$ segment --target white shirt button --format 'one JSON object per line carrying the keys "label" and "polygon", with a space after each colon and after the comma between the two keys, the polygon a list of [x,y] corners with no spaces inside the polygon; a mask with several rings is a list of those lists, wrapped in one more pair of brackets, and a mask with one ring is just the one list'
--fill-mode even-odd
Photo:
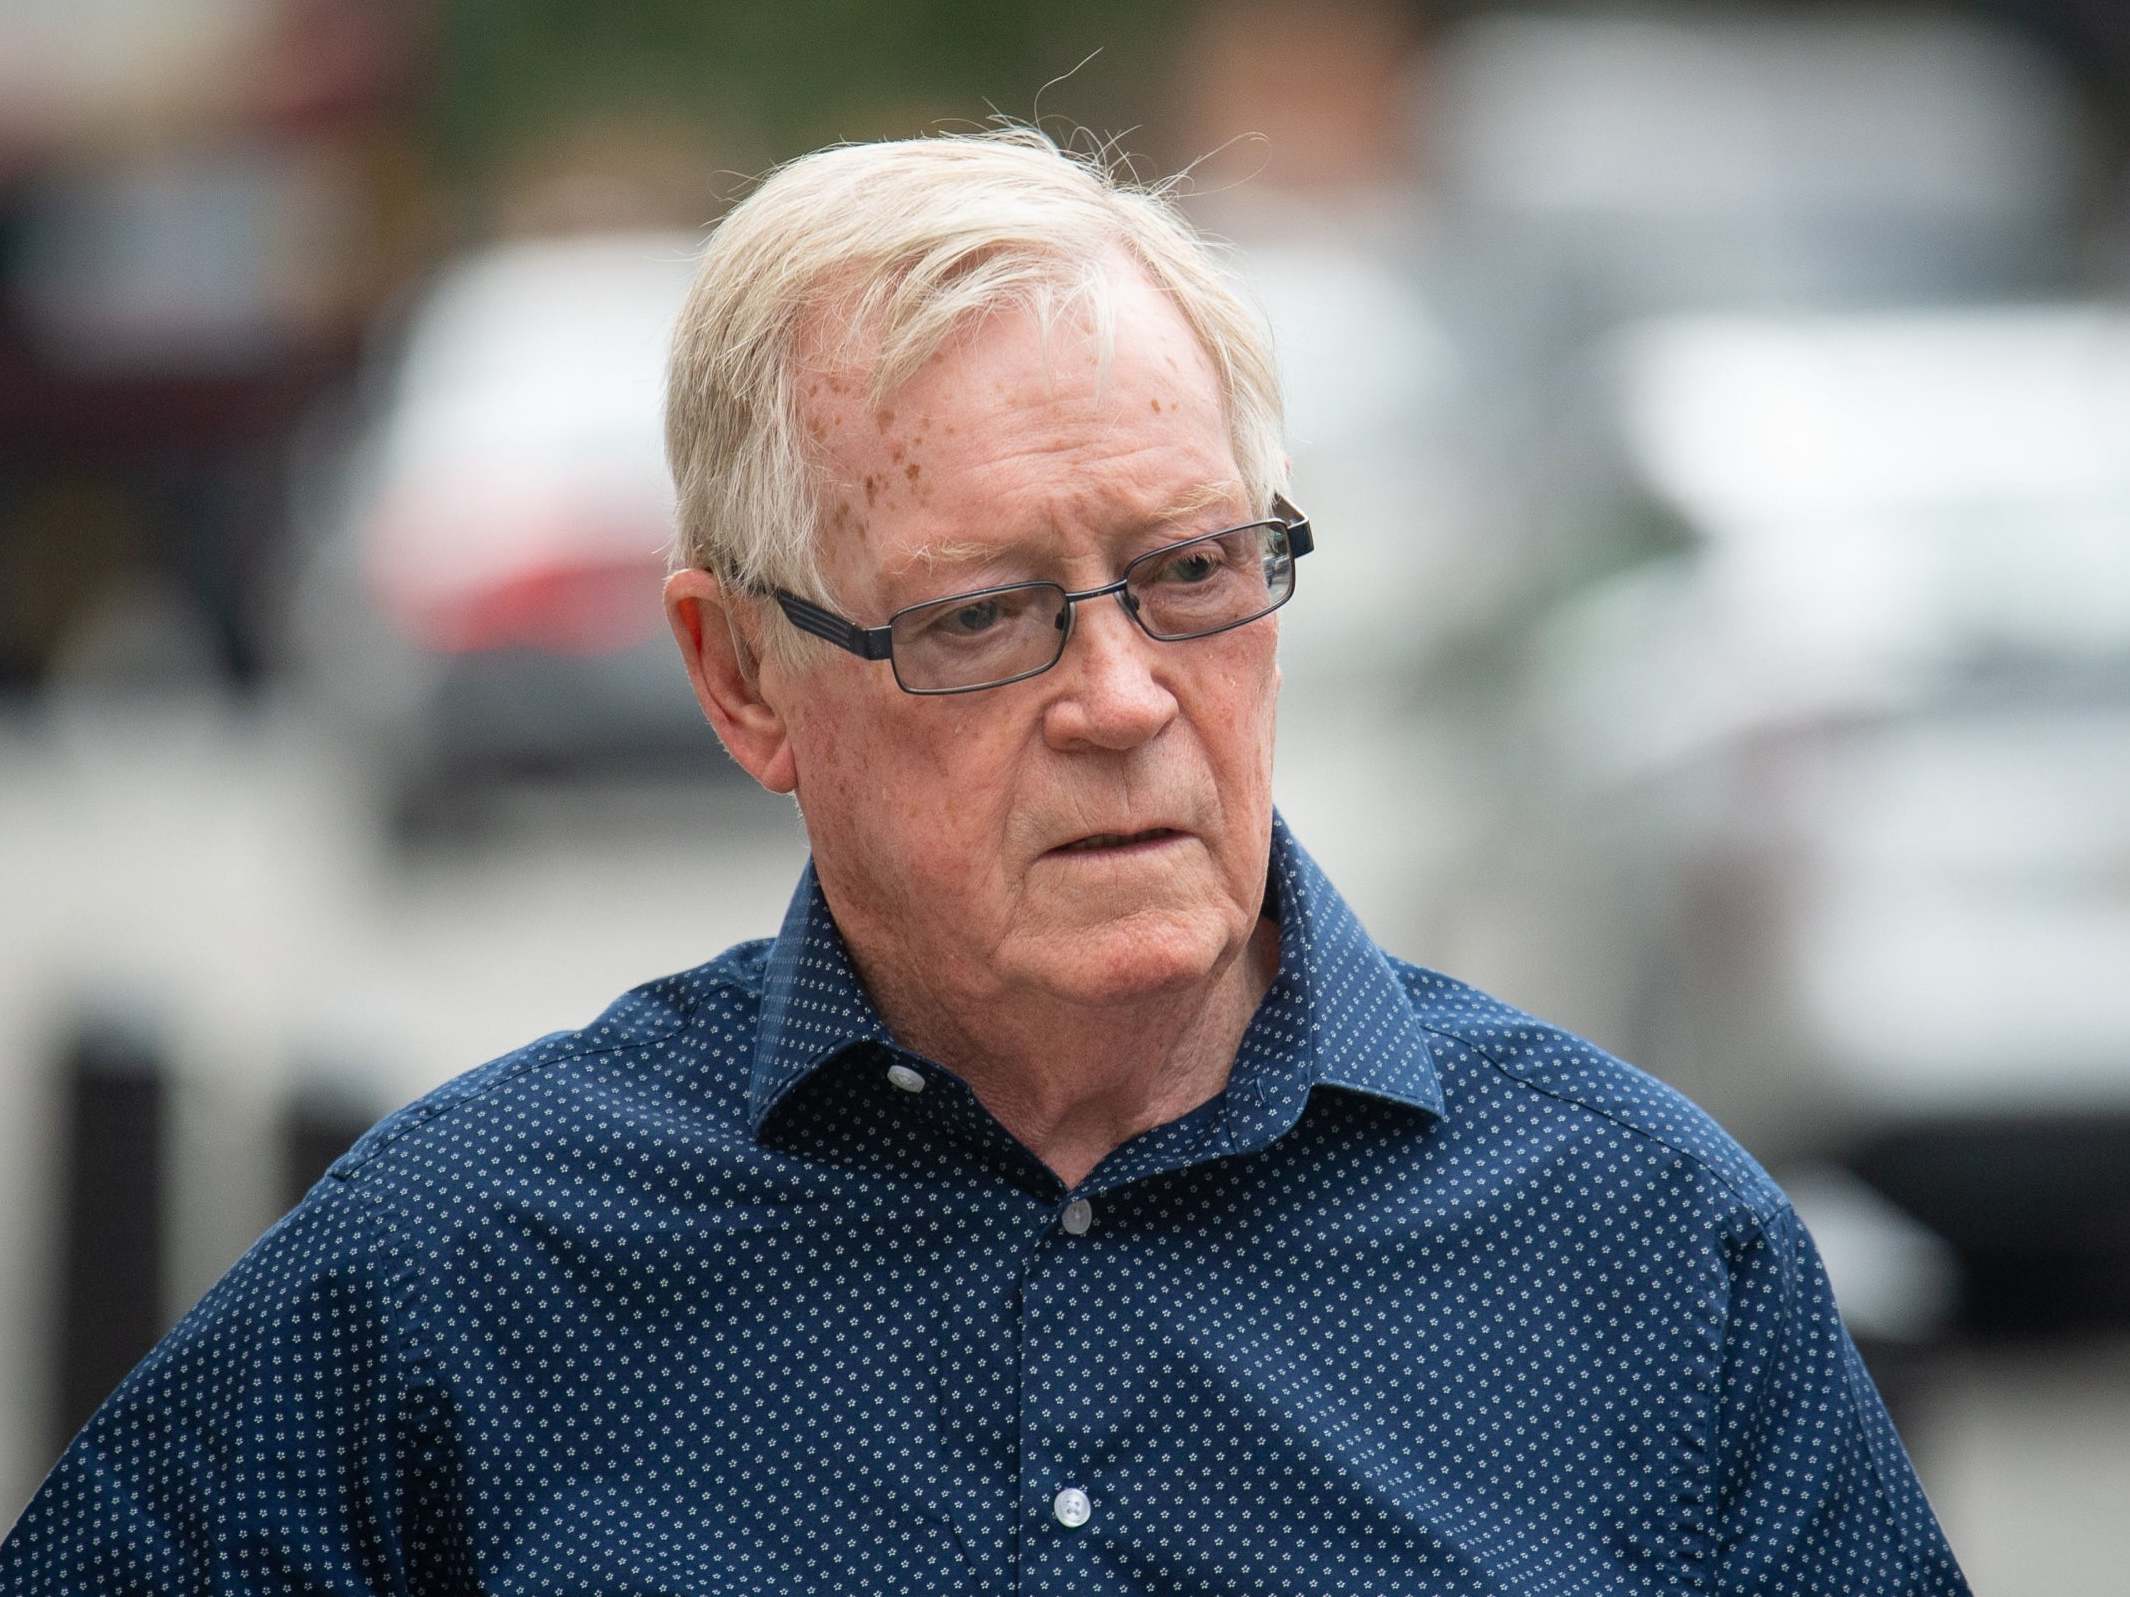
{"label": "white shirt button", "polygon": [[1069,1529],[1078,1528],[1087,1522],[1091,1514],[1090,1500],[1083,1491],[1075,1487],[1069,1487],[1058,1491],[1053,1500],[1054,1515],[1060,1524]]}
{"label": "white shirt button", "polygon": [[888,1078],[893,1085],[907,1093],[919,1093],[925,1088],[926,1080],[922,1073],[912,1067],[898,1062],[890,1065],[887,1072]]}
{"label": "white shirt button", "polygon": [[1061,1219],[1062,1228],[1069,1234],[1077,1236],[1086,1234],[1092,1224],[1092,1206],[1086,1199],[1076,1199],[1069,1203],[1064,1210]]}

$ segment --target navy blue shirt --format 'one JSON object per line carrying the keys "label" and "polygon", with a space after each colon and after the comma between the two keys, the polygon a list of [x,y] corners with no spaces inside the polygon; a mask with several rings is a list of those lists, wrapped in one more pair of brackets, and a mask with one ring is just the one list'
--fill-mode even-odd
{"label": "navy blue shirt", "polygon": [[809,869],[780,935],[632,992],[581,1032],[551,1036],[455,1080],[376,1125],[126,1379],[61,1459],[0,1552],[0,1592],[19,1593],[935,1593],[1961,1593],[1967,1589],[1836,1311],[1812,1243],[1770,1178],[1690,1103],[1588,1044],[1379,949],[1280,824],[1270,874],[1282,963],[1217,1098],[1122,1145],[1069,1192],[941,1065],[897,1050],[864,992]]}

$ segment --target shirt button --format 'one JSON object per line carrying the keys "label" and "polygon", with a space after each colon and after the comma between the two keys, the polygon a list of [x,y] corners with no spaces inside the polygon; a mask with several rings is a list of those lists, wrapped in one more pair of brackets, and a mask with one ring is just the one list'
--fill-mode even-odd
{"label": "shirt button", "polygon": [[1061,1219],[1062,1228],[1070,1235],[1078,1236],[1086,1234],[1092,1223],[1092,1206],[1086,1199],[1076,1199],[1069,1203],[1064,1210]]}
{"label": "shirt button", "polygon": [[913,1094],[921,1092],[927,1083],[923,1074],[910,1066],[900,1063],[890,1064],[887,1072],[888,1078],[895,1087]]}
{"label": "shirt button", "polygon": [[1060,1524],[1069,1529],[1078,1528],[1087,1522],[1091,1514],[1090,1500],[1083,1491],[1075,1487],[1069,1487],[1059,1491],[1054,1497],[1053,1506],[1054,1515]]}

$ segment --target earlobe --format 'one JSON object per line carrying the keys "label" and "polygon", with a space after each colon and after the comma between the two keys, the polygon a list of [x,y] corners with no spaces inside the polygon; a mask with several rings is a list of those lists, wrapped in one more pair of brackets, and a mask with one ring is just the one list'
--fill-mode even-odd
{"label": "earlobe", "polygon": [[673,572],[666,580],[663,592],[665,610],[697,700],[726,750],[766,790],[789,795],[796,787],[796,768],[784,715],[763,692],[762,673],[745,644],[745,618],[734,611],[715,575],[693,568]]}

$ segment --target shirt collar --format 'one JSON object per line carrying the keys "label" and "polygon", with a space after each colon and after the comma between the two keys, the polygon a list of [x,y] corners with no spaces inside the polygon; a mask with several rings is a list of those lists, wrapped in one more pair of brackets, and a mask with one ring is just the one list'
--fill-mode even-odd
{"label": "shirt collar", "polygon": [[853,1047],[869,1044],[892,1045],[892,1038],[859,979],[809,858],[787,909],[782,928],[769,950],[750,1088],[750,1126],[757,1137],[773,1109],[798,1083],[827,1061]]}
{"label": "shirt collar", "polygon": [[1252,1024],[1237,1071],[1252,1056],[1273,1054],[1258,1041],[1268,1035],[1287,1039],[1278,1052],[1290,1061],[1289,1072],[1305,1086],[1332,1085],[1424,1109],[1439,1117],[1445,1113],[1440,1082],[1410,996],[1390,961],[1276,812],[1273,822],[1269,895],[1275,899],[1281,930],[1281,970]]}
{"label": "shirt collar", "polygon": [[[1305,1091],[1314,1084],[1332,1085],[1444,1114],[1441,1085],[1404,985],[1340,896],[1275,812],[1272,831],[1267,901],[1281,923],[1281,971],[1249,1029],[1232,1080],[1244,1078],[1262,1099],[1271,1073]],[[750,1089],[750,1125],[757,1136],[774,1108],[819,1067],[856,1046],[895,1044],[861,983],[809,859],[768,957]]]}

